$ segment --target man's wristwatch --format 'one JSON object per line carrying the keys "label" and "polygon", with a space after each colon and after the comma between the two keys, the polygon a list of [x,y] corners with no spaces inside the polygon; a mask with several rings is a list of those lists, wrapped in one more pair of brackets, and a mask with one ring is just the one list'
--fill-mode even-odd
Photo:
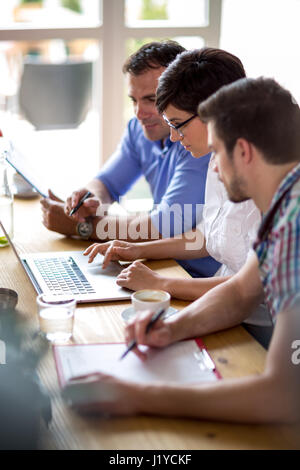
{"label": "man's wristwatch", "polygon": [[83,222],[79,222],[76,227],[76,231],[80,238],[81,237],[83,239],[89,239],[93,232],[93,226],[92,222],[87,220],[88,221]]}

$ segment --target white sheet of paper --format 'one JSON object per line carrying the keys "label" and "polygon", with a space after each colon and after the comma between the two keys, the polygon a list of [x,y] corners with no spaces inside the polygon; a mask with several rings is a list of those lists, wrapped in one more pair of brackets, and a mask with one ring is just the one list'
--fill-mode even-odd
{"label": "white sheet of paper", "polygon": [[194,340],[190,340],[176,343],[164,349],[152,349],[148,351],[148,358],[144,363],[131,351],[122,361],[118,360],[126,348],[126,344],[98,344],[63,346],[55,346],[55,353],[62,385],[74,377],[100,372],[115,376],[124,379],[144,383],[161,381],[171,383],[197,383],[203,381],[214,381],[218,379],[212,370],[206,369],[196,356],[199,352],[199,348]]}

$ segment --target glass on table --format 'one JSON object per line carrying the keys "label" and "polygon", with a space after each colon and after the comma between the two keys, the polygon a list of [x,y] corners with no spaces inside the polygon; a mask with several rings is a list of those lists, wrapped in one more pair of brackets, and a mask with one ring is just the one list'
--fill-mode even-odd
{"label": "glass on table", "polygon": [[74,317],[76,306],[76,300],[70,296],[57,297],[46,294],[40,294],[37,298],[38,313],[39,321],[40,331],[49,341],[57,343],[63,343],[68,342],[73,336]]}

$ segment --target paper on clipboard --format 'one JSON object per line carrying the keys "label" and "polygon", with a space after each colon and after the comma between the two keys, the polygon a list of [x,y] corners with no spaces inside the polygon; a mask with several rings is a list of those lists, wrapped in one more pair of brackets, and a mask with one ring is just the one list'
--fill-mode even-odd
{"label": "paper on clipboard", "polygon": [[216,381],[220,376],[216,369],[214,364],[200,340],[188,340],[173,344],[163,349],[152,349],[148,351],[148,359],[143,362],[133,353],[129,353],[125,360],[119,361],[120,356],[124,352],[125,344],[92,344],[57,346],[53,347],[59,381],[62,388],[71,378],[100,372],[112,375],[118,378],[141,383],[150,383],[160,382],[188,384],[211,381]]}

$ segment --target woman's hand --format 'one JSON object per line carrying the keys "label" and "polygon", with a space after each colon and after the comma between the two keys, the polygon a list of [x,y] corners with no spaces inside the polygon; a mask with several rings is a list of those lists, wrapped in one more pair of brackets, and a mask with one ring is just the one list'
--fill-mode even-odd
{"label": "woman's hand", "polygon": [[117,283],[119,286],[128,288],[132,290],[151,289],[162,289],[162,277],[156,273],[139,261],[136,261],[127,268],[123,269],[117,278]]}
{"label": "woman's hand", "polygon": [[83,254],[86,256],[89,255],[89,259],[88,262],[91,263],[99,252],[104,258],[102,268],[105,269],[111,261],[118,260],[130,261],[135,260],[142,257],[142,250],[140,244],[132,243],[117,240],[113,240],[115,241],[104,243],[97,243],[93,244],[86,249]]}

